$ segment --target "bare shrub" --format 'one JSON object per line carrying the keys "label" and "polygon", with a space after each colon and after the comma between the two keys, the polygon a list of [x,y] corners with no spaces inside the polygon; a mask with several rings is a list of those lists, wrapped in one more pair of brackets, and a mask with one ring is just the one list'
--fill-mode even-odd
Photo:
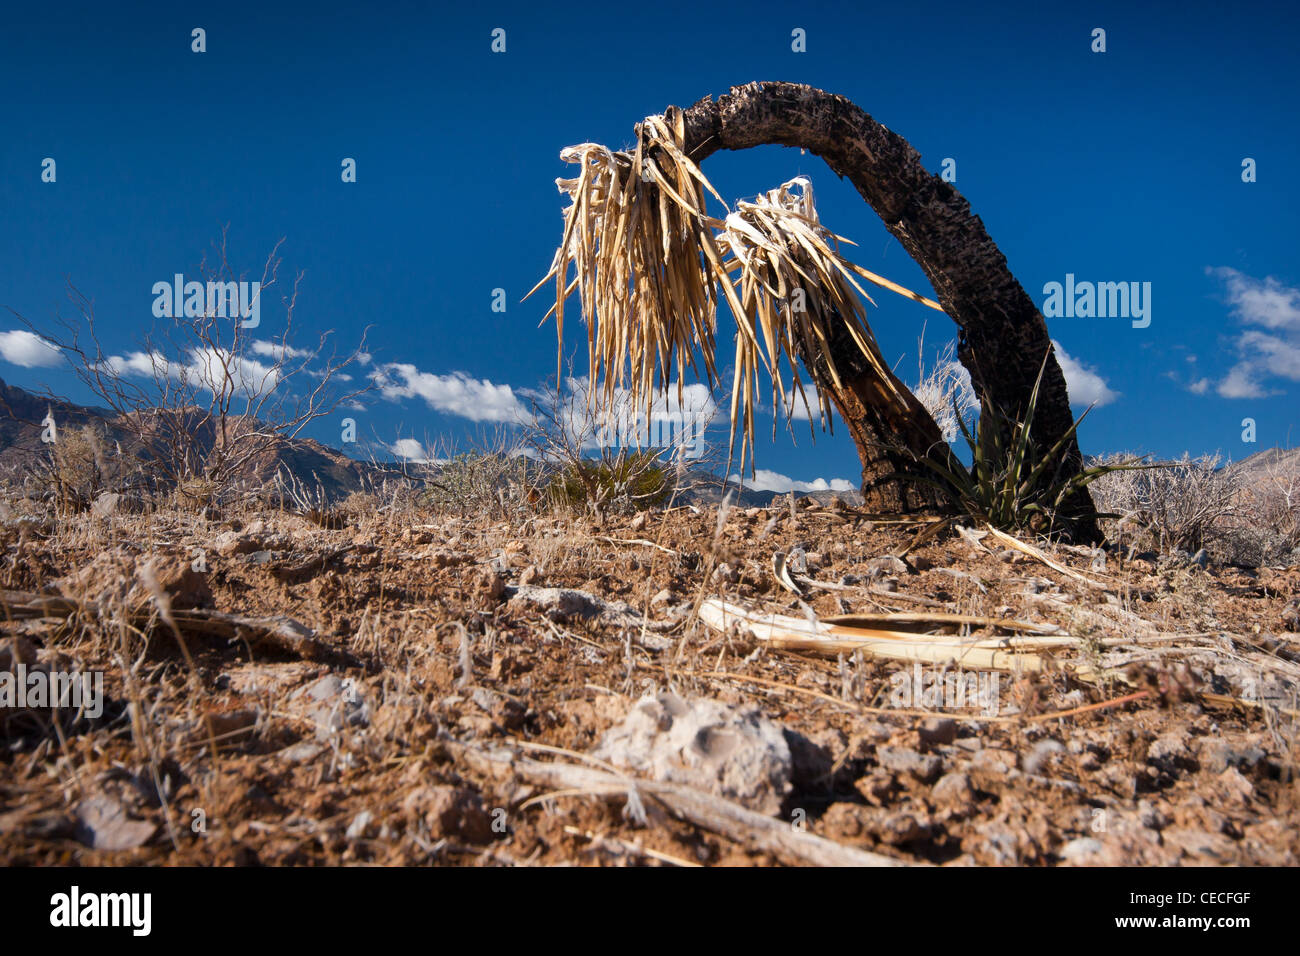
{"label": "bare shrub", "polygon": [[419,489],[413,500],[418,506],[465,517],[481,515],[506,519],[520,517],[531,509],[541,499],[538,485],[542,468],[525,455],[527,445],[516,430],[503,428],[480,434],[472,446],[460,452],[445,442],[424,443],[422,455],[407,459],[402,468],[403,474],[411,478]]}
{"label": "bare shrub", "polygon": [[[1223,466],[1221,454],[1193,458],[1185,453],[1181,459],[1161,463],[1148,469],[1112,472],[1095,481],[1091,487],[1099,512],[1117,515],[1115,530],[1121,536],[1128,530],[1144,533],[1150,545],[1160,552],[1212,550],[1223,543],[1225,532],[1234,527],[1241,511],[1242,483],[1238,473]],[[1129,456],[1118,455],[1101,461],[1116,461]]]}
{"label": "bare shrub", "polygon": [[[300,273],[283,299],[284,323],[280,334],[260,339],[237,317],[227,315],[227,302],[209,290],[228,288],[241,279],[229,264],[224,231],[211,264],[206,256],[198,267],[201,285],[209,291],[202,314],[168,317],[138,343],[138,350],[117,355],[101,342],[93,301],[69,282],[69,295],[78,316],[58,319],[58,330],[44,329],[19,316],[35,334],[60,351],[78,380],[114,413],[113,425],[129,434],[133,453],[148,461],[150,470],[161,485],[179,492],[183,503],[203,505],[221,499],[254,465],[268,458],[283,441],[297,437],[308,425],[373,388],[373,383],[353,387],[345,370],[364,356],[365,335],[358,346],[342,356],[327,350],[332,332],[322,333],[313,347],[299,348],[291,344]],[[258,297],[278,283],[280,263],[278,242],[263,266]]]}
{"label": "bare shrub", "polygon": [[138,472],[138,466],[95,425],[86,425],[58,431],[56,440],[45,445],[30,472],[30,484],[36,496],[52,502],[57,513],[64,514],[85,510],[100,494],[124,490],[132,474]]}
{"label": "bare shrub", "polygon": [[692,408],[670,400],[672,393],[659,393],[648,416],[628,393],[616,393],[614,400],[598,406],[583,379],[568,378],[566,390],[550,389],[533,400],[532,420],[524,432],[530,455],[544,466],[550,503],[561,508],[583,510],[598,515],[631,512],[661,505],[702,485],[721,486],[721,481],[710,470],[720,464],[720,451],[704,442],[704,433],[713,413],[712,407]]}
{"label": "bare shrub", "polygon": [[939,427],[945,441],[954,443],[959,433],[959,422],[972,422],[979,410],[979,401],[974,391],[969,373],[956,357],[956,342],[950,342],[936,355],[934,363],[928,371],[925,367],[922,336],[918,361],[918,383],[912,390],[916,397],[929,413]]}

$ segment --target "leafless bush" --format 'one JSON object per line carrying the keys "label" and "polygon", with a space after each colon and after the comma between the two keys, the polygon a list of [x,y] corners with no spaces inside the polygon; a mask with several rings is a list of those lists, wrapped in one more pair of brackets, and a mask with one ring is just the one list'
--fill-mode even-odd
{"label": "leafless bush", "polygon": [[[322,333],[314,347],[296,349],[291,343],[300,273],[282,302],[286,313],[281,333],[259,341],[239,317],[229,317],[225,301],[209,292],[201,314],[162,319],[163,325],[144,336],[135,352],[112,354],[101,341],[93,301],[69,282],[69,296],[78,314],[72,318],[58,317],[57,330],[42,328],[18,316],[37,335],[61,352],[77,378],[114,412],[113,424],[131,436],[132,452],[147,460],[161,484],[200,504],[221,497],[238,477],[271,455],[281,442],[297,437],[309,424],[373,388],[372,384],[353,387],[345,370],[364,356],[365,336],[356,348],[342,356],[326,350],[332,332]],[[212,265],[206,257],[197,269],[206,290],[227,288],[238,281],[228,259],[224,231]],[[280,263],[278,242],[264,264],[257,297],[277,283]]]}
{"label": "leafless bush", "polygon": [[1300,469],[1293,463],[1288,463],[1281,452],[1271,452],[1272,458],[1254,476],[1254,481],[1243,490],[1241,508],[1242,522],[1252,534],[1244,535],[1238,550],[1242,552],[1240,564],[1296,563],[1300,555]]}
{"label": "leafless bush", "polygon": [[[1147,533],[1152,546],[1163,552],[1178,550],[1193,552],[1214,544],[1240,513],[1242,490],[1240,476],[1234,470],[1222,467],[1222,457],[1217,454],[1194,458],[1186,454],[1181,459],[1160,463],[1154,468],[1113,472],[1098,479],[1091,487],[1099,511],[1118,515],[1116,531],[1121,534],[1130,529]],[[1100,460],[1102,464],[1133,457],[1120,455]]]}
{"label": "leafless bush", "polygon": [[979,401],[974,391],[969,373],[956,358],[956,342],[950,342],[936,356],[933,366],[927,371],[924,366],[923,336],[919,346],[918,371],[918,385],[912,390],[915,396],[931,415],[946,441],[955,442],[959,431],[959,421],[971,422],[979,411]]}
{"label": "leafless bush", "polygon": [[132,477],[138,475],[138,465],[100,429],[92,424],[58,431],[56,440],[47,443],[37,456],[28,476],[28,483],[36,498],[50,501],[59,515],[85,510],[102,493],[124,491]]}

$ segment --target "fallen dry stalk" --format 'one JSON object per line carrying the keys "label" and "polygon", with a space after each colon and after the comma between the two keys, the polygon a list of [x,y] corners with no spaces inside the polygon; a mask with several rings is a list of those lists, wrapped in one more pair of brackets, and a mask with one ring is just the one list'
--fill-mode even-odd
{"label": "fallen dry stalk", "polygon": [[1017,539],[989,525],[987,531],[1008,547],[1034,558],[1038,560],[1048,567],[1070,578],[1100,590],[1109,590],[1108,586],[1096,581],[1055,561],[1040,550]]}
{"label": "fallen dry stalk", "polygon": [[[1067,635],[1034,634],[988,638],[962,639],[947,635],[921,635],[914,632],[880,628],[855,627],[776,615],[761,615],[722,601],[710,598],[701,605],[700,618],[707,626],[724,633],[736,623],[750,631],[758,641],[786,650],[804,650],[833,655],[861,650],[882,658],[939,663],[954,661],[967,668],[1007,671],[1036,671],[1044,669],[1045,659],[1036,652],[1076,646],[1078,640]],[[874,616],[881,620],[889,616]]]}
{"label": "fallen dry stalk", "polygon": [[656,800],[678,817],[739,844],[749,851],[769,854],[785,864],[848,867],[894,867],[914,864],[873,853],[848,847],[795,828],[790,823],[749,810],[733,802],[678,784],[644,780],[568,763],[535,761],[507,750],[484,751],[451,741],[443,742],[449,752],[479,772],[493,777],[512,776],[536,785],[606,795],[627,793],[631,788]]}
{"label": "fallen dry stalk", "polygon": [[[313,630],[286,616],[266,617],[251,617],[210,610],[180,610],[172,609],[171,618],[178,630],[186,636],[197,635],[211,638],[242,639],[252,646],[291,654],[307,660],[324,661],[340,657],[340,652],[316,638]],[[85,617],[99,619],[99,609],[94,605],[59,596],[17,591],[2,591],[0,601],[6,614],[13,619]],[[144,631],[153,625],[155,616],[152,610],[138,610],[128,616],[128,622]]]}

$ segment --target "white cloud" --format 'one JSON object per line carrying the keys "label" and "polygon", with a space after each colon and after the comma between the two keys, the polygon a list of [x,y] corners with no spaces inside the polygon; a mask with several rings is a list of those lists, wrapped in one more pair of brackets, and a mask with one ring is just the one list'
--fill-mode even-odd
{"label": "white cloud", "polygon": [[1206,272],[1224,282],[1226,297],[1234,315],[1242,324],[1257,328],[1247,328],[1238,335],[1235,344],[1239,360],[1215,389],[1224,398],[1260,398],[1274,392],[1265,386],[1270,376],[1300,383],[1300,289],[1284,285],[1272,277],[1260,280],[1228,267],[1208,268]]}
{"label": "white cloud", "polygon": [[805,382],[800,382],[799,389],[795,390],[792,381],[785,389],[786,406],[790,414],[791,421],[820,421],[820,395],[813,384]]}
{"label": "white cloud", "polygon": [[314,354],[313,350],[295,348],[283,343],[265,340],[253,340],[250,345],[250,349],[253,354],[280,360],[304,359],[309,358]]}
{"label": "white cloud", "polygon": [[1057,341],[1053,340],[1056,356],[1065,377],[1072,405],[1094,405],[1101,406],[1111,403],[1119,396],[1095,370],[1070,356]]}
{"label": "white cloud", "polygon": [[644,403],[633,404],[626,388],[615,388],[610,396],[597,395],[599,410],[593,413],[589,401],[590,380],[585,376],[566,378],[564,392],[558,397],[550,390],[521,389],[519,394],[534,401],[547,428],[562,426],[567,443],[584,450],[607,447],[677,448],[693,457],[694,453],[703,453],[706,428],[721,414],[708,386],[699,383],[682,386],[680,398],[676,386],[655,393],[651,403],[648,425]]}
{"label": "white cloud", "polygon": [[227,381],[233,382],[239,397],[255,397],[272,393],[283,378],[276,367],[245,357],[235,356],[229,350],[210,348],[190,350],[187,363],[183,364],[159,352],[150,353],[137,351],[121,356],[108,356],[103,363],[107,371],[114,375],[148,378],[162,377],[210,392],[220,390]]}
{"label": "white cloud", "polygon": [[1224,398],[1257,398],[1264,397],[1267,393],[1260,383],[1260,378],[1254,365],[1248,362],[1239,362],[1216,387],[1217,393]]}
{"label": "white cloud", "polygon": [[1206,393],[1211,383],[1208,378],[1203,378],[1191,383],[1187,387],[1188,391],[1198,395],[1202,395]]}
{"label": "white cloud", "polygon": [[1229,304],[1233,307],[1233,314],[1245,324],[1262,326],[1274,330],[1283,330],[1300,333],[1300,289],[1286,286],[1270,276],[1260,281],[1229,267],[1208,268],[1207,272],[1223,281]]}
{"label": "white cloud", "polygon": [[509,385],[497,385],[486,379],[476,380],[461,372],[441,375],[419,371],[414,365],[403,363],[389,363],[376,369],[372,376],[384,397],[391,400],[420,397],[431,409],[475,421],[516,422],[527,419],[527,412]]}
{"label": "white cloud", "polygon": [[1248,330],[1239,337],[1238,344],[1243,353],[1254,355],[1257,364],[1273,375],[1295,381],[1300,381],[1300,335],[1291,340],[1256,330]]}
{"label": "white cloud", "polygon": [[141,377],[153,377],[156,369],[160,372],[165,372],[168,366],[167,358],[155,353],[147,353],[136,351],[124,356],[109,356],[103,363],[107,372],[117,376],[133,375]]}
{"label": "white cloud", "polygon": [[[744,486],[750,490],[762,492],[772,492],[782,494],[793,491],[802,493],[825,491],[848,492],[856,489],[856,485],[844,479],[833,479],[828,482],[822,477],[809,482],[797,481],[785,475],[766,469],[756,469],[754,477],[744,479]],[[730,480],[734,482],[741,482],[741,476],[733,474]]]}
{"label": "white cloud", "polygon": [[26,330],[15,330],[0,333],[0,355],[5,361],[25,368],[46,367],[54,367],[61,363],[62,359],[60,350],[44,339]]}
{"label": "white cloud", "polygon": [[426,463],[432,460],[427,450],[421,442],[412,438],[404,438],[396,441],[390,447],[390,451],[396,456],[410,462],[421,463]]}

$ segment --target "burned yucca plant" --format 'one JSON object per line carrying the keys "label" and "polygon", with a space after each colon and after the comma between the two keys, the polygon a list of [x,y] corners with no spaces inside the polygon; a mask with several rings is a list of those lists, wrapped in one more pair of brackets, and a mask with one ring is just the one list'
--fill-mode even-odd
{"label": "burned yucca plant", "polygon": [[[901,421],[923,410],[891,374],[865,321],[858,277],[936,308],[940,306],[849,262],[839,252],[840,239],[819,223],[809,182],[798,178],[732,211],[685,151],[684,116],[676,108],[639,124],[636,149],[619,153],[590,142],[563,150],[560,158],[581,165],[578,177],[556,181],[573,202],[565,212],[565,231],[547,276],[528,295],[554,279],[557,336],[562,344],[565,299],[577,290],[588,329],[589,367],[595,385],[588,394],[597,410],[614,408],[620,389],[649,416],[657,393],[669,389],[675,377],[679,402],[686,368],[716,386],[717,305],[724,298],[738,325],[730,417],[732,445],[740,432],[742,467],[752,439],[760,367],[769,374],[774,398],[790,417],[794,412],[782,380],[781,361],[789,362],[795,395],[801,395],[799,359],[812,370],[819,386],[834,395],[846,385],[830,343],[847,333],[856,351],[854,376],[868,375],[878,385],[870,390],[874,403],[890,405],[885,417]],[[706,213],[706,192],[726,210],[721,220]],[[831,398],[819,393],[820,412],[827,421]]]}
{"label": "burned yucca plant", "polygon": [[[760,364],[772,379],[774,407],[785,408],[787,420],[794,414],[794,400],[808,401],[800,380],[799,360],[803,360],[828,387],[816,391],[819,418],[828,425],[831,418],[831,395],[845,388],[844,374],[835,361],[831,339],[847,333],[856,349],[851,354],[880,385],[878,398],[902,418],[910,414],[906,388],[892,374],[865,319],[863,300],[875,304],[854,275],[938,309],[938,305],[848,261],[839,251],[840,242],[849,242],[826,229],[818,219],[811,182],[799,176],[751,202],[740,202],[721,224],[720,247],[730,255],[720,279],[738,324],[731,416],[733,431],[740,420],[745,444],[752,442],[754,409]],[[793,388],[787,397],[780,368],[784,360],[790,367]]]}

